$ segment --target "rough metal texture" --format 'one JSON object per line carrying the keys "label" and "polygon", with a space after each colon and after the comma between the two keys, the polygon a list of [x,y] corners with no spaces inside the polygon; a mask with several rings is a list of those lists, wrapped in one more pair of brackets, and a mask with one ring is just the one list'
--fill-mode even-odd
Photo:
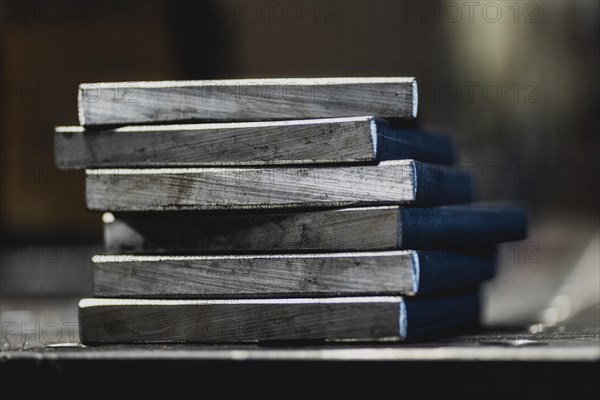
{"label": "rough metal texture", "polygon": [[384,161],[377,165],[333,167],[202,168],[160,169],[86,169],[86,195],[88,208],[92,210],[131,211],[243,209],[285,208],[366,205],[379,205],[407,203],[419,205],[436,205],[468,202],[471,198],[471,177],[463,170],[406,160],[402,161]]}
{"label": "rough metal texture", "polygon": [[450,136],[429,134],[418,130],[394,127],[385,120],[367,116],[363,117],[305,120],[204,124],[134,126],[88,130],[82,127],[57,127],[55,131],[55,161],[58,168],[205,166],[234,165],[279,165],[325,163],[373,162],[390,159],[415,159],[427,162],[450,163],[454,161],[454,144]]}
{"label": "rough metal texture", "polygon": [[367,298],[292,299],[220,300],[146,300],[84,299],[80,302],[79,318],[82,343],[179,342],[243,342],[303,339],[401,339],[405,335],[400,331],[403,300],[399,297]]}
{"label": "rough metal texture", "polygon": [[110,213],[104,215],[104,238],[107,251],[114,253],[168,253],[172,254],[191,253],[242,253],[266,251],[291,252],[318,250],[332,251],[357,250],[391,250],[398,247],[398,206],[386,206],[382,207],[291,211],[255,211],[233,212],[223,211],[215,212],[193,211]]}
{"label": "rough metal texture", "polygon": [[494,260],[490,258],[439,252],[393,251],[389,252],[362,252],[350,253],[217,256],[161,256],[103,255],[93,257],[95,297],[240,297],[332,296],[341,295],[410,295],[453,290],[476,285],[493,275]]}
{"label": "rough metal texture", "polygon": [[380,252],[376,253],[348,253],[288,255],[206,256],[94,256],[94,295],[104,297],[208,297],[221,296],[225,297],[280,296],[325,296],[364,294],[414,294],[418,289],[418,256],[411,252]]}
{"label": "rough metal texture", "polygon": [[96,83],[80,85],[78,102],[80,124],[84,126],[103,125],[117,125],[201,120],[206,121],[247,121],[285,119],[344,117],[371,115],[399,118],[415,118],[417,113],[417,84],[414,78],[299,78],[295,79],[266,79],[244,80],[140,82]]}
{"label": "rough metal texture", "polygon": [[433,332],[440,333],[449,327],[478,320],[479,303],[477,294],[471,293],[465,295],[428,299],[415,299],[405,300],[400,297],[343,297],[325,298],[188,300],[110,299],[83,299],[79,305],[80,338],[83,344],[104,343],[207,342],[223,343],[292,340],[362,340],[366,341],[401,340]]}
{"label": "rough metal texture", "polygon": [[520,240],[526,236],[527,216],[523,207],[512,204],[484,204],[446,206],[427,208],[409,208],[394,206],[288,211],[203,212],[195,211],[107,213],[103,216],[105,245],[108,252],[117,253],[186,254],[276,252],[340,251],[414,249],[449,249]]}

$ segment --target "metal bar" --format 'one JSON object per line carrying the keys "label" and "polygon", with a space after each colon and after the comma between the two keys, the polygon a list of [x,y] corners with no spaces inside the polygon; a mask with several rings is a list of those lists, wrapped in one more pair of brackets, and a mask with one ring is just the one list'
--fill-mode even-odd
{"label": "metal bar", "polygon": [[101,255],[93,257],[95,296],[104,297],[178,298],[185,297],[267,297],[365,295],[409,295],[444,292],[475,286],[493,277],[494,258],[443,252],[388,251],[383,252],[328,253],[304,254],[195,256]]}
{"label": "metal bar", "polygon": [[384,161],[377,165],[334,167],[205,168],[113,169],[86,170],[86,189],[87,205],[90,210],[131,211],[246,209],[321,207],[398,204],[433,205],[469,202],[471,198],[471,178],[469,172],[456,167],[446,167],[406,160],[402,161]]}
{"label": "metal bar", "polygon": [[344,117],[371,115],[398,118],[415,118],[417,113],[417,86],[415,78],[303,78],[236,80],[142,82],[89,83],[80,85],[78,99],[80,125],[84,126],[105,125],[116,125],[186,121],[242,121]]}
{"label": "metal bar", "polygon": [[405,300],[400,297],[347,297],[325,298],[178,300],[120,299],[83,299],[79,305],[80,336],[83,344],[106,343],[136,343],[211,342],[223,343],[295,340],[362,341],[396,341],[423,335],[444,335],[450,327],[478,320],[479,304],[477,293],[464,295],[426,299],[415,299]]}
{"label": "metal bar", "polygon": [[213,212],[187,211],[107,213],[103,216],[104,226],[104,241],[108,252],[119,254],[187,254],[279,252],[343,251],[413,249],[456,250],[503,242],[517,241],[525,238],[527,229],[527,215],[525,209],[515,204],[482,204],[460,205],[425,208],[411,208],[395,206],[287,211],[217,211]]}
{"label": "metal bar", "polygon": [[450,136],[431,134],[415,129],[399,128],[382,119],[368,116],[364,117],[258,122],[132,126],[89,130],[82,127],[56,127],[55,132],[55,161],[58,168],[125,167],[222,166],[315,164],[330,163],[375,162],[396,159],[412,159],[436,163],[451,163],[455,161],[454,143]]}

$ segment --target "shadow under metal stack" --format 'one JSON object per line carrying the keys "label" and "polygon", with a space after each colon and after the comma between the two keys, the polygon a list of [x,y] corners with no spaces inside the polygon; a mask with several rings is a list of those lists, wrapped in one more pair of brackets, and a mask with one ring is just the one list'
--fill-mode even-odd
{"label": "shadow under metal stack", "polygon": [[467,170],[456,167],[453,139],[417,130],[410,122],[417,114],[417,86],[414,78],[325,78],[295,79],[103,83],[79,86],[79,127],[57,127],[55,135],[56,159],[58,167],[86,169],[86,197],[89,210],[104,212],[106,254],[93,257],[95,297],[79,302],[80,336],[83,343],[215,342],[220,343],[292,340],[345,341],[399,341],[450,333],[454,328],[479,322],[479,285],[494,275],[496,243],[523,239],[526,231],[526,213],[517,205],[471,204],[472,180]]}

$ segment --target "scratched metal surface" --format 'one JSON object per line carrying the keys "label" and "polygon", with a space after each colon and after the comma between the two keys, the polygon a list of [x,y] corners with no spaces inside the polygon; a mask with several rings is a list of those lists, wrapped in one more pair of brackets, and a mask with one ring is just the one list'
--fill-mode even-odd
{"label": "scratched metal surface", "polygon": [[359,297],[355,298],[268,299],[212,300],[83,299],[79,305],[80,340],[84,343],[153,343],[202,342],[223,343],[280,340],[313,340],[317,339],[354,340],[402,340],[406,334],[404,301],[399,297]]}
{"label": "scratched metal surface", "polygon": [[84,126],[101,125],[116,125],[200,120],[209,121],[245,121],[285,119],[343,117],[374,115],[381,117],[415,118],[417,113],[417,84],[414,78],[292,78],[286,79],[229,80],[213,81],[127,82],[81,84],[79,90],[78,103],[80,124]]}
{"label": "scratched metal surface", "polygon": [[411,160],[383,161],[376,165],[368,165],[337,167],[272,167],[224,168],[86,169],[86,195],[87,205],[90,210],[105,211],[140,211],[289,208],[310,207],[399,204],[403,203],[429,205],[462,203],[470,200],[472,183],[469,173],[463,169],[422,163]]}
{"label": "scratched metal surface", "polygon": [[227,297],[262,297],[368,295],[409,295],[446,292],[477,285],[493,276],[495,261],[493,257],[482,257],[444,252],[400,251],[381,252],[328,253],[306,254],[198,256],[97,255],[93,259],[94,295],[101,297],[140,297],[165,298],[198,297],[202,298]]}
{"label": "scratched metal surface", "polygon": [[238,254],[258,252],[356,251],[411,249],[449,250],[525,239],[527,230],[527,214],[525,209],[517,204],[497,203],[482,203],[476,204],[424,208],[409,208],[394,206],[287,211],[277,210],[270,211],[218,212],[186,211],[107,213],[103,214],[105,251],[117,254]]}
{"label": "scratched metal surface", "polygon": [[471,290],[464,293],[428,298],[405,298],[397,296],[365,296],[320,298],[312,297],[295,298],[223,299],[111,299],[103,298],[82,299],[79,305],[80,340],[84,343],[225,343],[317,340],[318,341],[399,341],[449,332],[456,326],[478,323],[480,305],[478,293]]}
{"label": "scratched metal surface", "polygon": [[415,294],[419,287],[419,265],[417,252],[400,252],[311,254],[298,255],[208,256],[110,256],[94,256],[94,295],[101,297],[207,297],[288,296],[326,296],[362,294]]}
{"label": "scratched metal surface", "polygon": [[98,129],[86,129],[82,127],[56,127],[54,140],[55,162],[59,168],[130,167],[278,165],[329,163],[375,162],[388,159],[415,159],[426,162],[451,163],[455,160],[455,150],[452,138],[448,135],[432,134],[418,130],[395,127],[380,118],[364,117],[257,122],[134,126]]}

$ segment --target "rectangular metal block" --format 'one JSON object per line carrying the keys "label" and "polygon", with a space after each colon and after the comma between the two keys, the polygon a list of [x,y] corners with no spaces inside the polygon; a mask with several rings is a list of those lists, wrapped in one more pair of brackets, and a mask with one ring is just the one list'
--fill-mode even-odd
{"label": "rectangular metal block", "polygon": [[471,200],[472,179],[469,171],[455,167],[421,163],[412,160],[384,161],[376,165],[305,167],[194,168],[122,169],[86,169],[86,193],[87,205],[90,210],[107,211],[147,211],[192,210],[294,208],[305,207],[334,207],[364,205],[412,204],[417,205],[435,205],[463,203]]}
{"label": "rectangular metal block", "polygon": [[493,256],[466,255],[447,252],[408,251],[375,252],[250,255],[194,256],[102,255],[93,257],[94,281],[94,295],[102,297],[177,298],[190,297],[194,298],[287,297],[366,295],[408,295],[448,292],[478,285],[493,277],[495,261]]}
{"label": "rectangular metal block", "polygon": [[89,83],[80,85],[78,96],[79,120],[81,126],[112,125],[196,121],[245,121],[347,117],[369,115],[374,115],[385,118],[415,118],[417,113],[417,84],[415,78],[381,77],[367,78],[305,78],[181,81],[135,82]]}
{"label": "rectangular metal block", "polygon": [[291,211],[178,211],[107,213],[103,216],[105,246],[108,253],[125,254],[194,254],[280,252],[342,251],[411,249],[439,249],[477,248],[482,245],[521,240],[527,236],[527,214],[525,209],[517,204],[494,203],[475,204],[420,208],[392,206]]}
{"label": "rectangular metal block", "polygon": [[256,122],[135,126],[95,129],[86,129],[82,127],[56,127],[55,132],[55,163],[60,168],[121,167],[225,166],[260,165],[282,165],[328,163],[378,162],[383,160],[412,159],[427,162],[451,164],[455,161],[454,143],[450,136],[431,134],[415,129],[397,127],[385,120],[368,116],[364,117]]}
{"label": "rectangular metal block", "polygon": [[130,299],[83,299],[79,304],[79,324],[81,341],[85,344],[130,343],[222,343],[309,340],[336,341],[397,341],[416,338],[432,334],[438,336],[447,334],[450,328],[458,325],[477,322],[479,315],[479,300],[476,292],[448,297],[405,300],[401,297],[345,297],[323,298],[170,300]]}

